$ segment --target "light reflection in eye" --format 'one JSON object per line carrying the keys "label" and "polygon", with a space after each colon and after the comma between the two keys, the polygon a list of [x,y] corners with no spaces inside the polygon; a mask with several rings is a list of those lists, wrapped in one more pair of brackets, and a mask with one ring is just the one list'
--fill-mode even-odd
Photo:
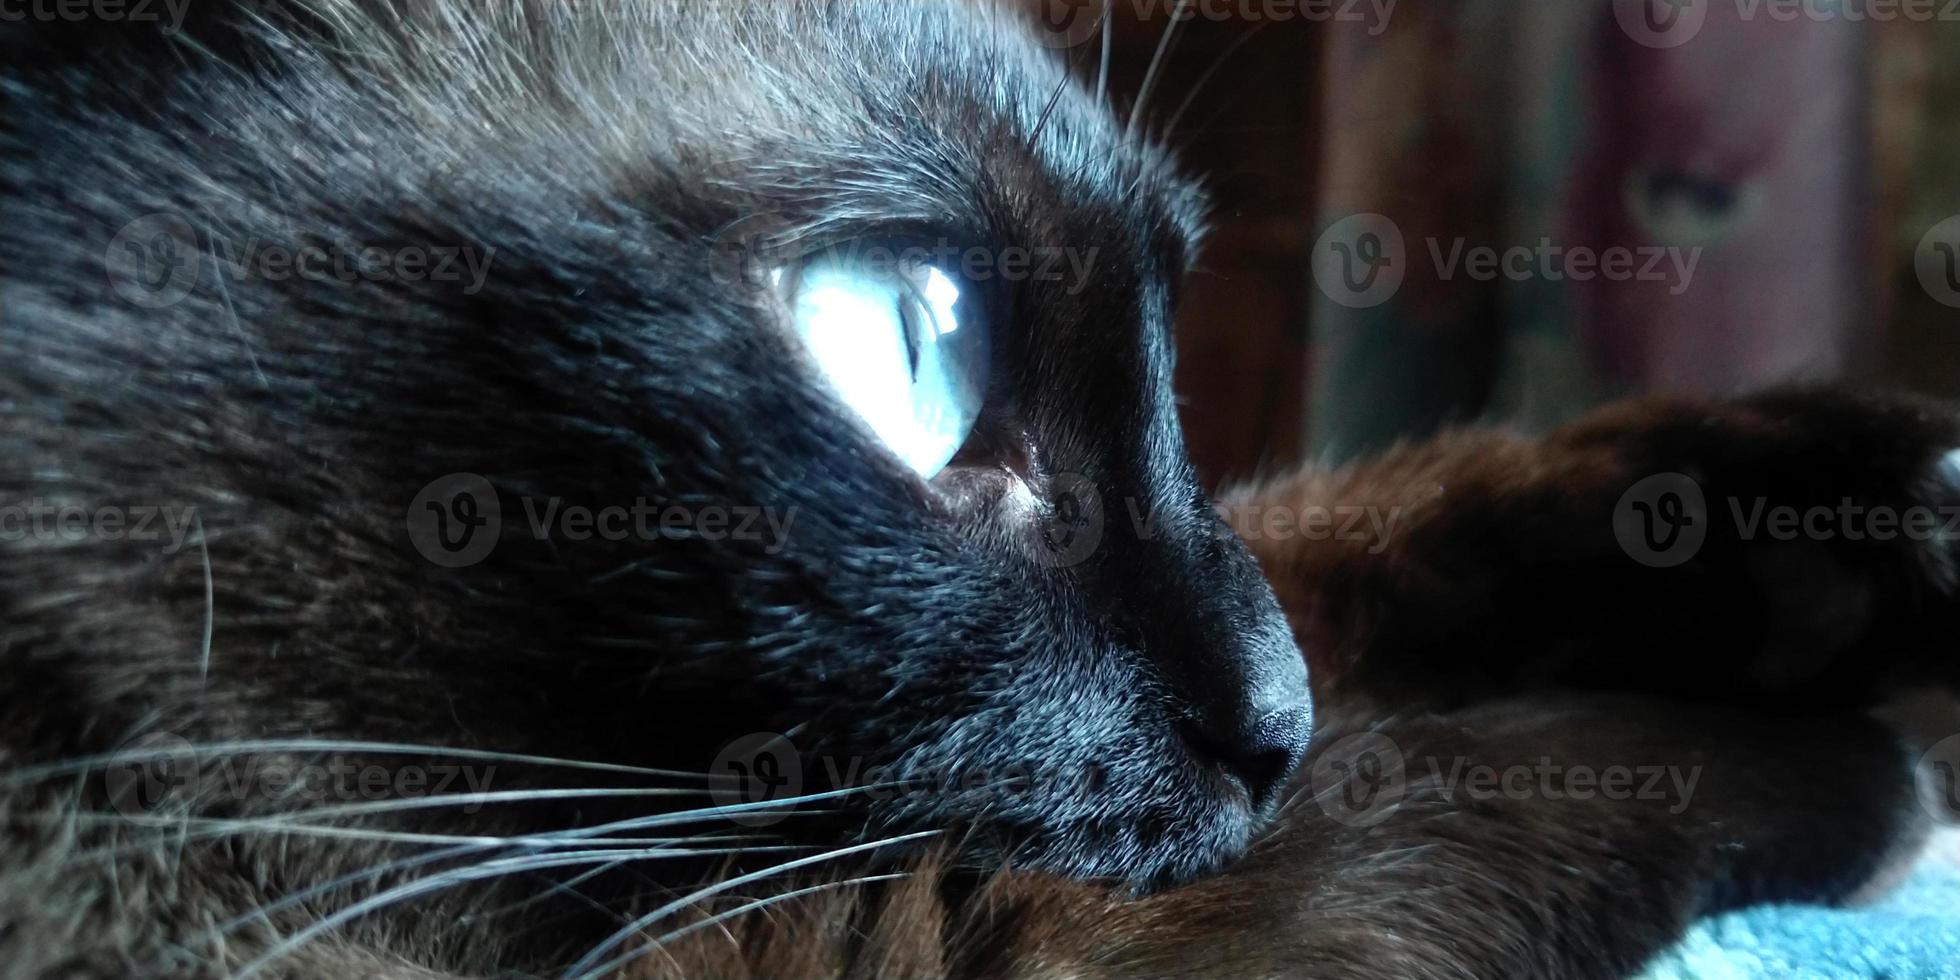
{"label": "light reflection in eye", "polygon": [[928,305],[939,334],[943,336],[955,332],[960,326],[954,310],[961,297],[961,290],[944,272],[935,267],[925,267],[924,272],[924,282],[921,291]]}

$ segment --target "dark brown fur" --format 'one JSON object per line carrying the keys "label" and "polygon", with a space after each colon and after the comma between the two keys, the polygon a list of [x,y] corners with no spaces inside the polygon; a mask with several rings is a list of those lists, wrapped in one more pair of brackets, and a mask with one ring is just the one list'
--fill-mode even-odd
{"label": "dark brown fur", "polygon": [[[1823,574],[1803,580],[1753,577],[1789,554],[1728,538],[1719,519],[1697,559],[1672,570],[1644,568],[1618,549],[1610,524],[1620,493],[1650,472],[1694,472],[1710,498],[1764,488],[1774,503],[1805,504],[1847,493],[1865,504],[1951,506],[1957,489],[1940,465],[1960,435],[1950,411],[1901,401],[1814,390],[1735,402],[1658,399],[1615,406],[1540,439],[1494,430],[1464,431],[1334,471],[1310,469],[1242,491],[1227,501],[1274,581],[1310,660],[1323,727],[1279,822],[1243,861],[1212,880],[1137,901],[1089,884],[1003,873],[974,894],[949,902],[932,861],[881,893],[847,889],[798,899],[668,943],[645,957],[639,976],[1045,977],[1612,978],[1628,976],[1704,914],[1763,901],[1844,902],[1886,882],[1919,851],[1929,825],[1908,772],[1916,742],[1863,713],[1888,684],[1951,686],[1949,544],[1807,544],[1794,552]],[[1491,766],[1701,766],[1693,801],[1454,798],[1417,760],[1432,756]],[[1400,805],[1371,827],[1342,820],[1337,763],[1370,750],[1364,732],[1391,738],[1409,764]],[[1267,512],[1316,506],[1405,507],[1391,536],[1277,542],[1255,527]],[[1883,583],[1886,603],[1855,633],[1831,631],[1824,650],[1797,649],[1773,618],[1805,605],[1858,609]],[[1781,657],[1803,669],[1764,671],[1761,657]]]}
{"label": "dark brown fur", "polygon": [[[1951,415],[1833,393],[1622,407],[1541,441],[1474,433],[1251,492],[1243,533],[1279,586],[1318,677],[1317,744],[1276,827],[1266,826],[1308,732],[1305,671],[1260,566],[1211,509],[1185,456],[1170,385],[1175,279],[1196,248],[1199,199],[1154,146],[1124,129],[1064,65],[988,4],[773,3],[704,6],[447,0],[258,0],[208,5],[178,38],[105,24],[0,27],[0,350],[0,504],[169,505],[199,518],[181,547],[56,532],[0,539],[0,967],[11,976],[389,978],[559,974],[628,942],[633,970],[689,976],[1144,975],[1621,976],[1704,912],[1767,898],[1838,900],[1867,884],[1918,838],[1907,746],[1862,715],[1887,690],[1953,678],[1950,543],[1747,542],[1714,530],[1696,560],[1664,570],[1631,561],[1611,532],[1620,495],[1649,472],[1691,472],[1712,498],[1950,504]],[[927,483],[886,452],[811,366],[766,284],[821,251],[898,235],[1100,251],[1083,281],[1004,283],[989,310],[997,386],[959,464]],[[649,856],[622,838],[568,866],[545,863],[595,829],[733,830],[700,798],[722,746],[748,732],[791,732],[808,760],[863,759],[903,778],[1034,762],[1108,777],[1054,806],[957,791],[807,807],[765,831],[797,854],[941,833],[940,850],[797,879],[751,838]],[[464,472],[537,503],[795,506],[797,531],[775,542],[684,534],[609,541],[522,532],[515,498],[494,555],[454,568],[414,543],[417,498]],[[226,774],[347,755],[392,778],[465,753],[499,760],[497,807],[393,797],[343,811]],[[1682,766],[1700,774],[1693,800],[1453,796],[1429,758],[1472,765]],[[495,250],[495,273],[476,283],[279,276],[232,248],[247,243]],[[1276,541],[1253,532],[1264,515],[1305,506],[1403,508],[1376,538]],[[122,792],[158,736],[183,748],[160,797]],[[1099,512],[1105,534],[1065,563],[1054,539]]]}

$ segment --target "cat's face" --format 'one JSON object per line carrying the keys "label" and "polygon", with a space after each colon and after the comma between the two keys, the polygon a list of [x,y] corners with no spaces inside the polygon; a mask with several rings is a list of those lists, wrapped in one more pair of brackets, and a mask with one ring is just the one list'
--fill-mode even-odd
{"label": "cat's face", "polygon": [[[37,132],[57,166],[16,179],[99,181],[113,192],[73,217],[17,216],[57,254],[97,262],[115,228],[147,212],[183,215],[209,257],[246,242],[455,247],[488,260],[480,284],[424,278],[355,283],[233,274],[206,257],[190,295],[161,310],[118,302],[106,287],[86,315],[49,295],[18,267],[26,316],[7,328],[17,411],[0,429],[19,454],[125,497],[192,503],[207,534],[213,602],[195,559],[119,575],[96,607],[21,629],[122,679],[90,711],[121,733],[163,720],[193,739],[293,735],[463,744],[743,776],[760,748],[794,766],[801,791],[858,790],[822,804],[864,834],[947,827],[1024,865],[1150,881],[1198,874],[1245,845],[1309,732],[1303,665],[1256,566],[1216,519],[1185,457],[1170,386],[1174,288],[1194,249],[1195,196],[1012,19],[982,4],[544,5],[526,23],[476,12],[445,25],[438,4],[410,5],[427,36],[411,41],[345,10],[323,19],[363,70],[297,53],[251,62],[260,79],[161,59],[145,98],[171,132],[212,132],[196,151],[134,140],[114,174],[90,150],[140,122]],[[9,590],[133,560],[128,546],[7,555]],[[494,547],[456,562],[428,551],[495,503]],[[141,636],[199,637],[210,613],[210,639],[140,656]],[[626,515],[582,533],[578,509]],[[818,823],[790,816],[768,829],[792,838]],[[912,248],[895,288],[883,256]],[[58,395],[30,379],[60,369]]]}

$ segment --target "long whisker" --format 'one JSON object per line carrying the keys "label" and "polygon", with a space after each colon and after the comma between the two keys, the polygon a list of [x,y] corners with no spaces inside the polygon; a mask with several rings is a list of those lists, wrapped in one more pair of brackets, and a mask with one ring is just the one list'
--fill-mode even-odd
{"label": "long whisker", "polygon": [[812,894],[848,887],[910,878],[909,873],[897,872],[851,878],[803,887],[777,895],[755,900],[695,923],[671,931],[652,940],[644,946],[607,964],[608,969],[614,969],[657,951],[667,944],[699,930],[716,926],[745,914]]}
{"label": "long whisker", "polygon": [[498,908],[469,914],[463,917],[465,921],[498,918],[530,907],[557,895],[575,895],[583,897],[577,890],[577,886],[617,869],[629,863],[627,859],[620,859],[585,870],[565,881],[552,881],[544,892]]}
{"label": "long whisker", "polygon": [[[180,840],[237,836],[256,833],[364,840],[379,842],[422,844],[455,844],[544,848],[568,846],[568,842],[556,839],[551,835],[504,836],[421,833],[289,822],[278,818],[256,819],[231,819],[144,815],[132,816],[91,812],[84,812],[56,818],[65,820],[71,817],[84,824],[115,824],[172,829],[196,827],[197,832],[172,836]],[[603,838],[581,839],[570,843],[627,846],[665,845],[696,839],[690,836],[679,837]],[[765,835],[728,835],[714,839],[725,841],[775,839]],[[81,856],[94,857],[114,852],[87,852]]]}
{"label": "long whisker", "polygon": [[[180,846],[193,841],[245,836],[251,834],[337,837],[341,836],[378,841],[459,845],[439,858],[499,847],[547,848],[569,846],[551,835],[507,837],[410,833],[286,823],[270,824],[254,821],[203,820],[199,818],[175,817],[142,821],[142,825],[183,830],[169,837],[171,842]],[[15,880],[60,871],[104,859],[148,852],[158,843],[154,839],[129,841],[70,853],[50,865],[31,865],[0,874],[0,881]],[[652,846],[705,840],[719,842],[780,840],[774,835],[714,835],[699,834],[671,837],[594,838],[571,842],[625,846]],[[417,861],[396,869],[380,868],[374,876],[424,863]],[[198,822],[198,829],[190,830],[188,824]]]}
{"label": "long whisker", "polygon": [[503,803],[596,798],[665,798],[702,795],[704,789],[638,788],[552,788],[548,789],[485,791],[372,801],[283,813],[268,819],[323,819],[455,806],[479,806]]}
{"label": "long whisker", "polygon": [[1249,30],[1242,32],[1239,37],[1235,38],[1195,82],[1178,107],[1166,122],[1162,139],[1167,142],[1171,139],[1180,121],[1214,75],[1244,45],[1263,31],[1273,21],[1261,21]]}
{"label": "long whisker", "polygon": [[624,857],[634,861],[664,858],[684,858],[743,853],[742,849],[707,850],[653,848],[634,852],[623,852],[617,849],[564,852],[549,855],[499,859],[431,875],[387,890],[344,908],[307,925],[248,963],[232,979],[243,980],[319,936],[365,914],[427,894],[475,881],[526,872],[615,861]]}
{"label": "long whisker", "polygon": [[1108,84],[1112,60],[1113,36],[1114,0],[1105,0],[1103,20],[1101,26],[1101,50],[1096,93],[1096,101],[1098,105],[1104,104],[1108,94]]}
{"label": "long whisker", "polygon": [[1039,117],[1027,142],[1028,150],[1033,151],[1038,145],[1039,139],[1061,97],[1072,81],[1072,74],[1065,72],[1063,78],[1058,82]]}
{"label": "long whisker", "polygon": [[1170,21],[1161,37],[1138,93],[1125,129],[1125,142],[1129,141],[1136,133],[1152,92],[1158,79],[1172,41],[1191,0],[1179,0],[1172,13]]}
{"label": "long whisker", "polygon": [[616,932],[601,942],[565,971],[564,980],[594,980],[633,958],[632,953],[601,962],[603,956],[655,922],[704,899],[773,876],[822,862],[938,835],[940,831],[928,830],[842,848],[741,875],[701,889],[652,910]]}
{"label": "long whisker", "polygon": [[205,531],[199,514],[193,509],[192,516],[202,563],[205,605],[205,620],[200,648],[199,679],[208,681],[210,663],[213,647],[215,620],[215,590],[213,570]]}
{"label": "long whisker", "polygon": [[0,788],[16,788],[59,777],[84,773],[112,765],[154,760],[297,752],[320,752],[333,751],[390,755],[427,755],[447,758],[502,762],[657,777],[712,781],[718,778],[734,778],[701,773],[523,754],[408,743],[289,739],[153,746],[24,767],[0,773]]}
{"label": "long whisker", "polygon": [[[349,886],[422,867],[452,858],[463,857],[504,845],[498,844],[465,844],[385,863],[377,867],[349,873],[299,890],[217,926],[211,932],[219,938],[279,911]],[[679,826],[727,815],[777,815],[773,808],[782,808],[884,788],[889,784],[870,784],[865,786],[755,803],[737,804],[672,814],[658,814],[624,819],[549,835],[554,842],[591,841],[612,832],[634,830],[660,826]],[[783,816],[810,812],[784,808]]]}
{"label": "long whisker", "polygon": [[[185,840],[236,835],[246,831],[272,832],[286,830],[301,832],[313,821],[446,806],[477,806],[486,804],[572,798],[667,797],[699,795],[703,790],[627,788],[610,789],[576,788],[445,794],[439,796],[375,801],[286,812],[245,820],[223,821],[219,819],[162,814],[116,815],[83,811],[45,816],[50,822],[114,823],[174,827],[196,820],[204,829],[180,836]],[[401,835],[404,842],[449,840],[485,846],[546,846],[552,835],[504,837],[425,835]],[[146,850],[146,842],[112,844],[71,855],[62,863],[80,863],[100,857]],[[37,816],[23,814],[6,818],[17,823]]]}

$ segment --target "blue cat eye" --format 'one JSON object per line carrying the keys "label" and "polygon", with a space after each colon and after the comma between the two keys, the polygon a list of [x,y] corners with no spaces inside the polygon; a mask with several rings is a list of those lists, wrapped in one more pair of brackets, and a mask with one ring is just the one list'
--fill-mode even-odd
{"label": "blue cat eye", "polygon": [[930,478],[942,471],[962,448],[975,425],[987,396],[990,361],[989,326],[979,285],[932,261],[925,249],[853,244],[831,248],[808,259],[793,275],[787,295],[793,327],[836,393],[850,406],[887,447],[922,477]]}

